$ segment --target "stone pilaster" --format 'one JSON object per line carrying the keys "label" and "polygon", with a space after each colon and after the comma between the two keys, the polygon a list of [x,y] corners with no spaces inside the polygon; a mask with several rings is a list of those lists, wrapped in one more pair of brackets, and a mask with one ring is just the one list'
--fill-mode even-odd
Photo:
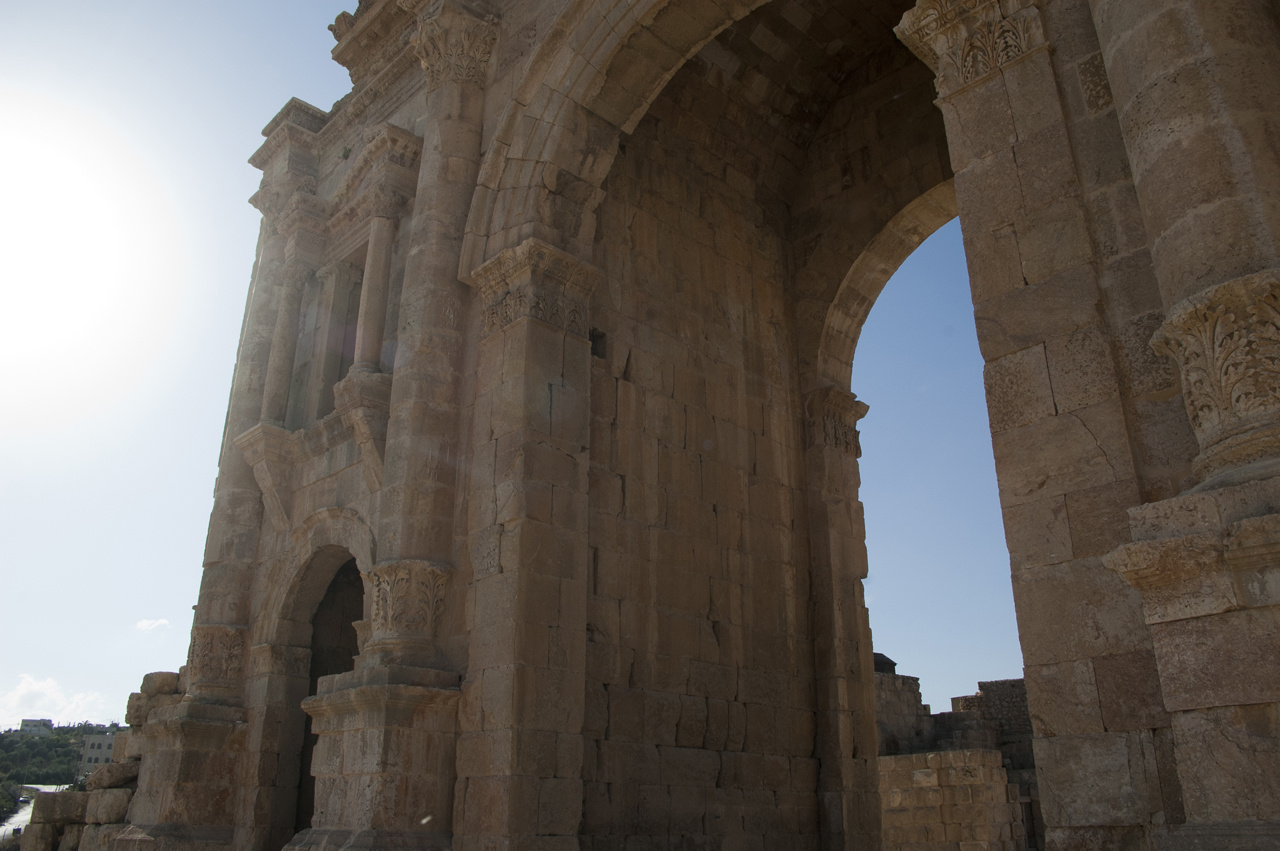
{"label": "stone pilaster", "polygon": [[582,769],[585,686],[590,359],[587,306],[600,273],[577,258],[532,239],[497,256],[474,273],[484,321],[478,368],[470,519],[472,640],[466,690],[471,711],[462,713],[459,747],[469,774],[458,779],[455,849],[502,846],[576,847],[583,797]]}
{"label": "stone pilaster", "polygon": [[867,567],[862,506],[858,498],[858,423],[868,407],[847,390],[827,386],[808,393],[804,400],[806,439],[805,455],[813,596],[815,603],[813,619],[817,700],[817,755],[821,766],[818,787],[823,849],[879,849],[880,814],[871,637],[863,590]]}
{"label": "stone pilaster", "polygon": [[448,0],[438,3],[402,0],[399,7],[419,16],[411,40],[426,77],[427,94],[422,125],[424,134],[411,229],[407,236],[405,282],[401,296],[398,335],[387,432],[378,535],[380,552],[390,559],[423,558],[452,563],[456,558],[455,522],[460,390],[462,384],[463,332],[472,293],[459,279],[459,255],[465,222],[479,172],[485,80],[497,29],[490,16]]}
{"label": "stone pilaster", "polygon": [[1136,540],[1106,556],[1107,564],[1140,592],[1155,651],[1164,705],[1171,715],[1179,784],[1185,805],[1187,824],[1175,826],[1160,848],[1177,849],[1272,847],[1280,839],[1280,648],[1280,513],[1258,513],[1259,507],[1280,505],[1280,483],[1272,478],[1266,482],[1226,485],[1135,508],[1130,512]]}
{"label": "stone pilaster", "polygon": [[[1174,794],[1164,801],[1160,779],[1174,771],[1157,742],[1169,740],[1168,717],[1159,704],[1156,668],[1137,593],[1103,565],[1100,556],[1128,539],[1126,511],[1142,499],[1135,450],[1143,436],[1115,356],[1124,331],[1099,278],[1109,260],[1104,230],[1095,227],[1094,189],[1078,167],[1082,127],[1073,92],[1080,90],[1071,65],[1058,63],[1051,37],[1073,38],[1058,51],[1067,55],[1088,41],[1062,3],[1050,15],[1047,4],[1027,0],[919,0],[895,32],[935,72],[964,233],[992,435],[1031,712],[1037,720],[1034,743],[1050,847],[1116,846],[1153,833],[1178,810]],[[1085,349],[1093,381],[1088,394],[1073,394],[1065,377],[1080,375]],[[1095,617],[1044,618],[1043,611],[1095,612],[1103,599],[1108,609]],[[1087,774],[1077,767],[1090,758],[1095,763]]]}

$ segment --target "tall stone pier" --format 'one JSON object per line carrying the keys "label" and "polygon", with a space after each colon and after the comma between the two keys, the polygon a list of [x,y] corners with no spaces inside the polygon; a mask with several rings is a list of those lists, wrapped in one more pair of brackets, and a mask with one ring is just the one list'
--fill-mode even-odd
{"label": "tall stone pier", "polygon": [[[498,850],[881,849],[874,678],[863,580],[867,575],[857,424],[868,408],[849,387],[859,330],[891,273],[929,234],[958,215],[963,229],[1022,647],[1048,849],[1245,849],[1280,847],[1280,54],[1276,3],[1243,0],[364,0],[333,22],[333,58],[351,72],[352,91],[327,110],[293,99],[265,126],[255,203],[263,218],[229,407],[189,658],[174,695],[137,701],[127,758],[142,760],[125,830],[110,832],[115,851],[314,848]],[[902,346],[928,345],[902,327]]]}

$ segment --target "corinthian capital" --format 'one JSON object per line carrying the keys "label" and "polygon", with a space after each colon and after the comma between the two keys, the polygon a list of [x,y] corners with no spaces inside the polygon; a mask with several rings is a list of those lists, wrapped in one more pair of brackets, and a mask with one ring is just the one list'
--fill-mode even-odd
{"label": "corinthian capital", "polygon": [[1038,11],[1029,0],[920,0],[915,7],[907,11],[895,31],[901,41],[936,73],[938,93],[945,97],[959,88],[983,78],[1045,43],[1043,27]]}
{"label": "corinthian capital", "polygon": [[1280,268],[1229,281],[1183,301],[1172,310],[1150,344],[1157,353],[1169,356],[1180,369],[1185,405],[1201,450],[1193,468],[1202,481],[1255,462],[1280,458]]}
{"label": "corinthian capital", "polygon": [[838,387],[828,386],[813,390],[806,395],[804,402],[807,439],[809,447],[830,447],[859,458],[861,454],[857,423],[868,412],[868,406],[856,398],[853,393]]}
{"label": "corinthian capital", "polygon": [[401,6],[412,11],[422,8],[416,32],[411,36],[411,44],[426,74],[428,92],[448,82],[468,82],[483,86],[487,83],[489,61],[498,33],[496,16],[473,6],[465,6],[452,0],[423,3],[419,0],[401,0]]}

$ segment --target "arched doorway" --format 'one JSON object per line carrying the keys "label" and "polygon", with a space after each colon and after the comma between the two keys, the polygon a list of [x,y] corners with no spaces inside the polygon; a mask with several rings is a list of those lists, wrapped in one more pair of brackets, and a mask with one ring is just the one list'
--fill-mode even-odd
{"label": "arched doorway", "polygon": [[[312,628],[308,696],[316,695],[320,678],[353,670],[355,657],[359,651],[355,622],[363,619],[364,601],[364,586],[354,558],[341,565],[330,582],[312,618]],[[311,729],[312,719],[305,715],[298,784],[297,807],[294,827],[297,832],[310,827],[315,805],[315,779],[311,770],[311,763],[318,737]]]}

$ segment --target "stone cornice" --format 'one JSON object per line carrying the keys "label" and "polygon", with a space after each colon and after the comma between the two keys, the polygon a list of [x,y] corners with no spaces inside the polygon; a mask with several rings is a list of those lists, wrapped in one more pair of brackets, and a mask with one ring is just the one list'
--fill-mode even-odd
{"label": "stone cornice", "polygon": [[286,149],[303,151],[310,155],[315,155],[317,133],[293,123],[285,122],[275,127],[262,145],[249,159],[249,163],[260,170],[265,170],[276,156]]}
{"label": "stone cornice", "polygon": [[414,19],[413,15],[400,7],[396,0],[367,0],[361,3],[355,14],[341,13],[330,28],[338,42],[332,54],[335,61],[347,68],[356,89],[363,88],[402,53],[408,50]]}
{"label": "stone cornice", "polygon": [[396,216],[415,192],[418,167],[423,140],[408,131],[385,122],[366,132],[366,144],[344,177],[330,202],[331,218],[328,231],[339,235],[372,215]]}

